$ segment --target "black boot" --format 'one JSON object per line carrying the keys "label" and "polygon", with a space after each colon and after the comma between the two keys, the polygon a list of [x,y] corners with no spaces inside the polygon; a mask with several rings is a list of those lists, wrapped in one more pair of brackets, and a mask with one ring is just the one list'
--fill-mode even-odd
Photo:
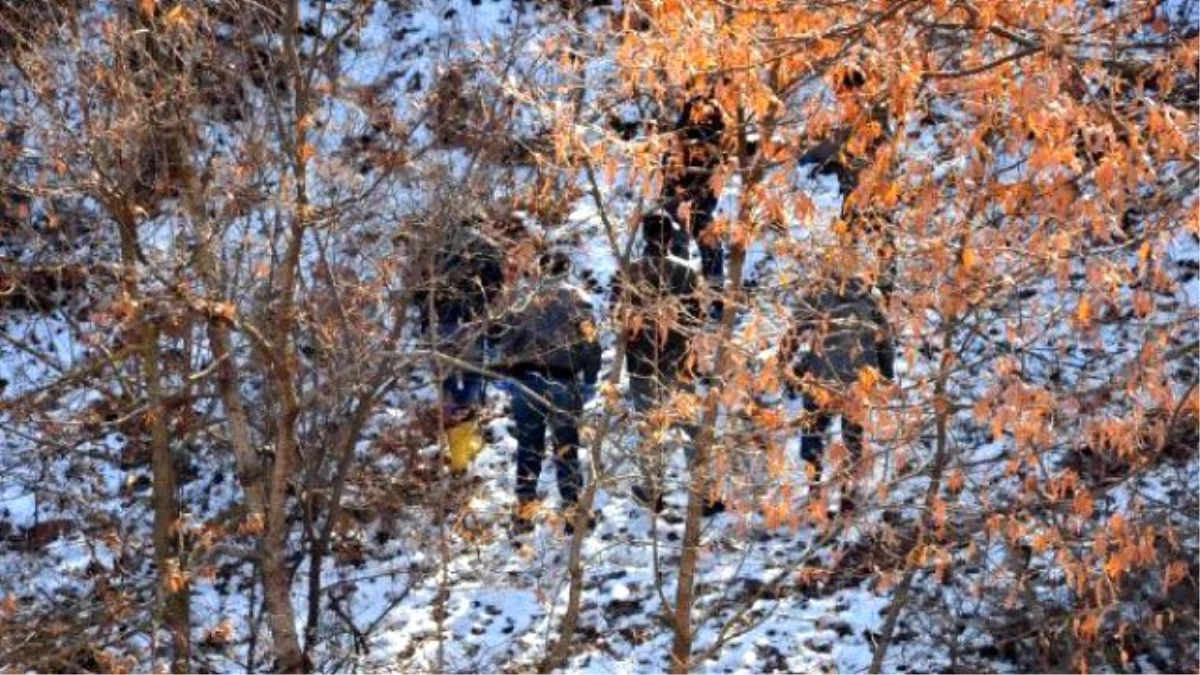
{"label": "black boot", "polygon": [[[574,536],[575,532],[576,510],[576,506],[572,505],[567,507],[563,510],[562,516],[564,520],[564,531],[567,536]],[[596,516],[594,512],[588,512],[585,524],[585,532],[589,533],[595,530],[597,522]]]}

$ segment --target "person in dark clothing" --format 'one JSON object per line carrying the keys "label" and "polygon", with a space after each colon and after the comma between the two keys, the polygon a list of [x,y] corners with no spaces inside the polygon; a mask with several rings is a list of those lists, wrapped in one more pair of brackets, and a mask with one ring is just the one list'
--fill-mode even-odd
{"label": "person in dark clothing", "polygon": [[[801,441],[801,455],[819,477],[826,433],[835,416],[841,415],[843,441],[855,462],[862,457],[863,430],[861,424],[841,412],[838,400],[859,377],[863,368],[874,368],[889,381],[894,379],[894,349],[892,333],[883,309],[879,292],[858,278],[832,280],[830,286],[808,295],[802,300],[792,328],[781,346],[782,363],[792,363],[792,374],[804,393],[804,406],[807,422]],[[805,342],[809,348],[801,352],[800,347]]]}
{"label": "person in dark clothing", "polygon": [[[644,244],[643,255],[631,265],[628,279],[618,279],[614,300],[626,294],[628,313],[624,319],[629,390],[635,410],[643,414],[662,407],[675,389],[691,389],[693,380],[688,363],[691,339],[701,324],[701,287],[697,273],[687,262],[671,254],[669,250],[676,230],[674,221],[664,213],[651,213],[643,217],[641,226]],[[635,499],[655,511],[661,510],[666,459],[664,449],[655,444],[638,455],[643,482],[632,489]],[[678,424],[691,439],[697,431],[693,424]],[[715,503],[705,510],[710,515],[718,511]]]}
{"label": "person in dark clothing", "polygon": [[[426,282],[415,296],[423,330],[432,336],[440,350],[465,361],[482,365],[486,339],[489,308],[493,305],[503,286],[502,247],[485,232],[483,218],[475,217],[464,220],[447,235],[441,245],[433,253],[425,276]],[[454,369],[442,382],[443,397],[447,405],[447,416],[453,423],[469,417],[483,404],[486,386],[482,376],[472,371]]]}
{"label": "person in dark clothing", "polygon": [[898,263],[896,229],[887,210],[873,206],[857,207],[848,201],[843,204],[842,220],[847,224],[842,240],[847,246],[858,247],[864,244],[869,247],[878,266],[875,286],[886,300],[894,291],[898,273]]}
{"label": "person in dark clothing", "polygon": [[682,373],[691,335],[700,325],[700,287],[696,271],[684,260],[671,254],[669,250],[677,226],[668,215],[658,212],[642,217],[641,226],[644,244],[641,257],[630,266],[630,280],[618,279],[617,296],[624,285],[628,286],[631,314],[625,325],[638,324],[638,330],[630,330],[626,350],[627,368],[631,378],[673,381]]}
{"label": "person in dark clothing", "polygon": [[590,302],[584,292],[568,283],[569,261],[563,256],[551,256],[543,261],[540,286],[525,305],[506,321],[497,346],[503,356],[495,368],[511,376],[520,386],[512,388],[513,412],[517,427],[516,494],[518,500],[513,527],[518,533],[529,531],[537,498],[536,489],[545,455],[547,429],[553,440],[553,456],[561,502],[565,511],[573,513],[582,485],[582,474],[578,457],[579,421],[585,402],[593,396],[599,373],[601,354]]}
{"label": "person in dark clothing", "polygon": [[[891,120],[888,89],[882,88],[883,96],[871,95],[875,88],[868,86],[869,81],[877,79],[869,64],[849,59],[837,67],[831,74],[833,95],[839,100],[859,111],[857,120],[831,129],[803,152],[797,163],[801,166],[812,166],[815,173],[836,176],[840,194],[846,197],[855,191],[864,170],[871,165],[878,149],[889,144],[895,125]],[[856,138],[856,131],[870,123],[878,124],[884,133],[877,135],[866,147],[851,151],[851,141]]]}
{"label": "person in dark clothing", "polygon": [[719,198],[712,186],[712,180],[722,160],[721,141],[725,128],[724,115],[711,97],[697,96],[686,101],[676,126],[676,147],[665,159],[665,177],[663,195],[663,205],[668,214],[678,222],[686,224],[686,231],[696,240],[700,253],[703,274],[712,286],[722,286],[724,278],[724,254],[721,241],[710,229]]}

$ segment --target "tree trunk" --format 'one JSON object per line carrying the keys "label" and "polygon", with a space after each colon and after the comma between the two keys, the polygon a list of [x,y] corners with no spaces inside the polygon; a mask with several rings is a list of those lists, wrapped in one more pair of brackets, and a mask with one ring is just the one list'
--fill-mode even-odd
{"label": "tree trunk", "polygon": [[[673,620],[674,638],[671,653],[671,671],[677,673],[689,672],[693,642],[691,617],[694,600],[694,585],[698,563],[703,503],[707,498],[710,451],[714,444],[719,407],[719,390],[725,383],[732,368],[731,351],[737,303],[743,288],[743,274],[746,254],[745,245],[731,247],[729,274],[733,284],[726,290],[716,357],[716,382],[708,393],[691,471],[691,476]],[[746,132],[747,122],[744,110],[739,109],[736,140],[739,166],[749,166],[742,188],[743,199],[739,209],[739,223],[750,223],[754,217],[751,189],[762,180],[767,166],[765,148],[759,147],[753,153]],[[761,126],[763,146],[773,137],[779,111],[779,103],[773,103],[764,117]],[[770,73],[772,87],[777,91],[785,89],[780,83],[777,63]]]}
{"label": "tree trunk", "polygon": [[144,331],[143,361],[146,384],[150,399],[149,414],[151,433],[151,462],[154,509],[153,537],[162,603],[163,620],[171,636],[172,646],[172,673],[190,673],[190,589],[180,552],[178,481],[160,392],[158,334],[154,327],[147,324]]}
{"label": "tree trunk", "polygon": [[[285,513],[283,505],[268,505],[264,485],[267,479],[266,471],[251,441],[248,418],[239,392],[236,368],[232,360],[232,344],[229,330],[218,317],[209,321],[209,333],[214,358],[218,364],[217,380],[229,427],[239,479],[245,494],[249,512],[248,519],[256,527],[267,527],[268,531],[260,543],[259,559],[269,626],[271,630],[278,669],[285,672],[299,672],[306,669],[296,627],[295,613],[290,594],[291,576],[286,564],[286,532],[278,528],[279,513]],[[272,532],[268,526],[274,512],[277,528]]]}
{"label": "tree trunk", "polygon": [[[145,421],[150,431],[154,554],[158,577],[159,609],[161,618],[171,636],[172,651],[171,668],[174,673],[190,673],[190,591],[180,549],[178,482],[164,407],[160,367],[159,333],[140,293],[138,265],[142,257],[137,230],[137,218],[128,197],[114,195],[104,201],[117,224],[122,259],[121,284],[124,300],[133,308],[137,329],[141,380],[147,399]],[[164,63],[152,30],[142,30],[144,48],[155,63]],[[183,156],[182,142],[177,133],[169,133],[164,140],[167,148],[177,156]],[[146,18],[138,12],[130,12],[132,23],[142,29],[147,28]]]}
{"label": "tree trunk", "polygon": [[918,569],[913,560],[916,554],[925,545],[928,529],[926,521],[934,506],[940,488],[942,476],[948,459],[949,447],[948,429],[950,420],[950,409],[945,400],[948,379],[953,365],[950,359],[954,331],[957,324],[955,318],[948,318],[944,327],[941,362],[934,389],[934,400],[936,427],[936,443],[935,456],[930,475],[931,481],[924,498],[924,513],[917,527],[917,536],[905,559],[905,572],[888,608],[878,641],[873,652],[869,673],[880,673],[900,616],[908,601],[911,587]]}
{"label": "tree trunk", "polygon": [[135,221],[130,211],[122,205],[114,205],[114,214],[118,220],[123,267],[121,277],[124,298],[137,312],[141,380],[148,400],[144,419],[150,430],[154,553],[157,574],[159,613],[171,636],[171,668],[173,673],[190,673],[190,592],[179,550],[179,518],[178,483],[162,399],[159,362],[158,331],[145,311],[140,293],[137,268],[139,255]]}
{"label": "tree trunk", "polygon": [[[574,529],[569,551],[568,566],[569,580],[568,601],[559,636],[538,668],[539,673],[548,673],[565,665],[570,653],[570,644],[577,627],[582,603],[584,572],[582,553],[583,543],[587,535],[587,524],[594,502],[602,465],[602,440],[607,437],[613,420],[612,412],[607,409],[589,449],[593,467],[592,480],[585,489],[575,514]],[[589,163],[586,168],[593,199],[598,208],[610,246],[615,250],[620,250],[615,228],[603,206],[604,200],[595,176],[594,167]],[[607,380],[608,384],[615,387],[619,384],[624,365],[627,340],[621,330]],[[618,261],[621,274],[627,276],[629,272],[629,256],[627,248]],[[623,285],[623,294],[628,292],[628,285]],[[621,301],[622,305],[627,302],[627,297],[622,296]]]}
{"label": "tree trunk", "polygon": [[308,198],[306,190],[307,149],[305,128],[299,122],[307,113],[307,98],[297,38],[299,22],[299,0],[292,0],[287,6],[283,39],[292,77],[294,115],[297,122],[289,129],[280,128],[281,138],[287,139],[290,131],[295,133],[290,145],[295,183],[291,217],[290,240],[282,261],[280,279],[276,292],[278,306],[270,313],[273,350],[267,368],[279,402],[279,410],[276,416],[276,450],[270,480],[263,558],[265,595],[270,604],[289,607],[288,621],[272,617],[272,630],[276,645],[277,668],[282,672],[309,672],[313,665],[301,647],[291,602],[291,574],[286,561],[288,542],[288,499],[291,480],[299,465],[300,453],[297,425],[301,412],[296,387],[297,355],[293,344],[296,321],[295,296],[304,237],[308,216]]}
{"label": "tree trunk", "polygon": [[[671,672],[684,673],[689,672],[693,638],[691,617],[694,600],[694,585],[698,563],[702,512],[708,491],[708,468],[710,451],[715,441],[715,426],[719,410],[719,385],[708,392],[700,434],[696,440],[695,455],[690,470],[691,474],[673,621],[674,638],[671,653]],[[736,312],[735,305],[729,299],[735,299],[740,292],[745,253],[744,248],[734,248],[730,261],[730,274],[734,281],[722,318],[716,370],[718,382],[723,381],[730,370],[730,346]]]}
{"label": "tree trunk", "polygon": [[[404,312],[398,310],[394,325],[381,352],[386,355],[382,358],[375,375],[359,389],[353,412],[335,437],[334,454],[337,460],[331,484],[324,522],[311,543],[309,578],[309,603],[305,629],[304,656],[311,660],[319,629],[321,580],[323,564],[329,551],[335,524],[341,513],[342,500],[358,440],[375,406],[393,377],[394,359],[390,356],[403,333],[406,323]],[[406,297],[395,305],[402,308],[409,305]],[[310,517],[315,526],[319,515],[313,512]]]}

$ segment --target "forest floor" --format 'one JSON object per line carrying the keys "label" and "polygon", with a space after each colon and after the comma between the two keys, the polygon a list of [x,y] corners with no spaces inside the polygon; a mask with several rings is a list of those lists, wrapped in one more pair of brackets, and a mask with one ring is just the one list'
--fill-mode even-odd
{"label": "forest floor", "polygon": [[[339,528],[334,559],[322,575],[322,671],[522,672],[536,669],[557,636],[567,600],[569,539],[563,530],[553,469],[547,460],[540,485],[545,504],[533,534],[510,536],[516,446],[507,395],[492,387],[485,412],[487,445],[466,476],[450,480],[437,467],[443,453],[438,443],[414,442],[409,433],[422,422],[413,398],[397,398],[375,423],[352,480],[349,517]],[[764,486],[743,486],[748,494],[731,493],[731,511],[705,521],[696,589],[694,672],[865,672],[892,593],[883,583],[901,566],[904,535],[914,522],[914,493],[925,485],[916,479],[881,501],[862,500],[853,524],[833,510],[829,524],[767,526],[760,508],[741,508]],[[82,621],[108,583],[149,588],[155,576],[149,562],[132,569],[129,560],[150,561],[149,470],[144,464],[126,463],[124,437],[115,432],[80,453],[34,466],[19,451],[25,439],[0,438],[0,599],[15,598],[23,608],[52,611]],[[668,616],[674,601],[688,477],[682,451],[674,453],[667,508],[657,518],[631,500],[633,423],[625,420],[604,444],[596,529],[585,538],[582,611],[566,670],[599,673],[659,672],[667,669],[672,637]],[[195,578],[192,614],[196,625],[198,668],[218,672],[245,671],[248,647],[257,650],[259,671],[267,639],[249,544],[235,542],[214,555],[215,579]],[[407,93],[429,84],[440,61],[468,44],[525,24],[539,27],[531,3],[432,0],[417,4],[402,26],[371,32],[409,67],[397,75]],[[917,672],[947,669],[945,644],[934,645],[921,602],[928,597],[958,609],[952,624],[974,611],[966,586],[979,578],[969,565],[958,565],[958,586],[942,588],[923,575],[896,632],[884,671]],[[195,523],[228,523],[242,499],[221,448],[202,448],[191,457],[181,497]],[[1005,652],[1002,637],[969,628],[954,646],[965,670],[1016,671],[1019,659]],[[605,288],[616,264],[603,241],[586,239],[596,215],[582,212],[572,216],[586,240],[575,260],[587,263],[598,286]],[[46,366],[0,343],[0,383],[12,382],[6,395],[46,378]],[[69,324],[58,317],[4,318],[9,334],[56,345]],[[837,215],[841,199],[835,178],[808,176],[801,184],[823,223]],[[965,458],[994,461],[999,447],[964,423],[960,436]],[[784,500],[790,512],[805,513],[811,505],[793,445],[787,451],[797,489]],[[1194,272],[1184,280],[1190,309],[1196,306],[1197,243],[1189,238],[1179,256]],[[307,606],[307,562],[295,554],[294,605]],[[1177,469],[1188,477],[1171,484],[1197,485],[1199,470],[1194,456]],[[154,652],[141,626],[129,626],[129,641]],[[116,541],[98,542],[73,530],[117,531]],[[749,275],[770,264],[763,251],[750,252]],[[380,64],[364,59],[364,70]]]}
{"label": "forest floor", "polygon": [[[361,570],[346,572],[344,582],[354,584],[359,617],[390,609],[370,638],[371,667],[465,671],[524,671],[535,667],[555,637],[567,597],[569,540],[558,512],[553,470],[547,461],[540,487],[545,507],[532,534],[510,537],[515,444],[512,421],[504,415],[507,400],[499,394],[491,399],[488,446],[450,497],[455,505],[446,509],[442,540],[429,550],[414,551],[382,544],[366,554]],[[728,512],[708,519],[703,533],[696,618],[696,653],[712,653],[695,666],[701,672],[863,672],[870,662],[873,632],[878,629],[888,597],[874,594],[868,568],[852,562],[857,536],[836,523],[821,533],[808,528],[766,528],[759,515]],[[615,480],[616,488],[599,490],[596,527],[584,544],[585,577],[581,619],[568,670],[607,673],[667,670],[672,635],[663,607],[673,605],[686,495],[678,480],[663,512],[656,518],[628,497],[629,480]],[[438,640],[438,595],[446,587],[443,639]],[[361,534],[365,540],[382,541],[378,521]],[[631,463],[606,470],[606,476],[627,476],[634,468]],[[682,453],[676,453],[673,476],[686,476]],[[920,665],[897,658],[896,671]],[[903,654],[903,639],[894,654]]]}

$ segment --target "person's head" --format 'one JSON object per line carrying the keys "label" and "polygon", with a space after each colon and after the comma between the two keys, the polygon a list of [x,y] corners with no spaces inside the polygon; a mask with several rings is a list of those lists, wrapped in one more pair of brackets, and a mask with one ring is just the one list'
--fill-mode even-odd
{"label": "person's head", "polygon": [[483,227],[489,220],[487,213],[481,208],[473,209],[462,217],[459,224],[461,228],[471,230],[477,230]]}
{"label": "person's head", "polygon": [[642,237],[644,244],[644,252],[649,255],[662,255],[668,251],[675,235],[676,227],[674,221],[665,213],[660,210],[643,215],[641,222]]}
{"label": "person's head", "polygon": [[827,289],[843,297],[849,298],[858,296],[868,292],[872,285],[863,271],[843,266],[835,266],[828,272],[823,281]]}

